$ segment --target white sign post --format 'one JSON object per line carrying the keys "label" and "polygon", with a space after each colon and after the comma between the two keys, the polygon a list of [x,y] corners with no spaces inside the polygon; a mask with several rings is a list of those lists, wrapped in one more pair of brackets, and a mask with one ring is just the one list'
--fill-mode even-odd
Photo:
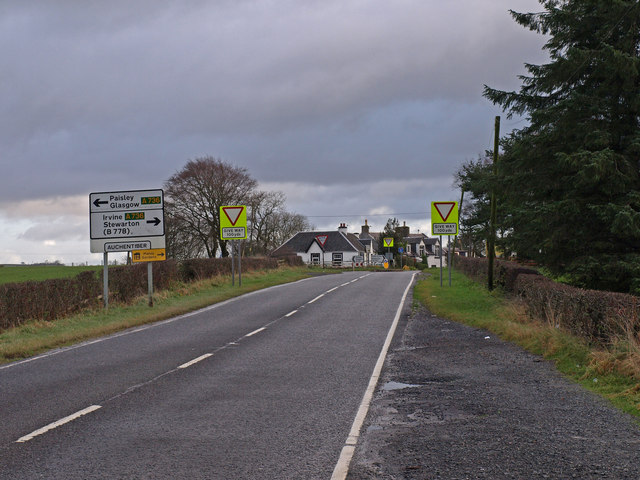
{"label": "white sign post", "polygon": [[90,209],[90,252],[95,253],[103,253],[104,263],[104,306],[108,309],[108,253],[152,249],[165,249],[164,197],[162,189],[155,190],[144,190],[90,193],[89,197]]}

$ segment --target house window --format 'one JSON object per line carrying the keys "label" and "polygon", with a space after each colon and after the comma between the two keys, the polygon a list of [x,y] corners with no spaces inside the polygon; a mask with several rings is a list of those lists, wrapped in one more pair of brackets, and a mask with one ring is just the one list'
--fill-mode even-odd
{"label": "house window", "polygon": [[320,253],[311,253],[311,257],[310,255],[312,265],[319,265],[320,263]]}
{"label": "house window", "polygon": [[343,253],[339,252],[341,253],[332,253],[332,265],[335,266],[340,266],[342,265],[343,257]]}

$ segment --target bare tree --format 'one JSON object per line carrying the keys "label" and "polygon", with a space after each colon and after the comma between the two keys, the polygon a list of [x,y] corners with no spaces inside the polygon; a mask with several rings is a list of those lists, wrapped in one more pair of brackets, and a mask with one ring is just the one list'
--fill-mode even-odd
{"label": "bare tree", "polygon": [[254,196],[249,215],[250,229],[249,241],[245,245],[245,250],[250,254],[267,254],[279,246],[296,233],[312,228],[305,216],[288,212],[285,208],[286,197],[283,192],[276,191],[274,192],[260,192]]}
{"label": "bare tree", "polygon": [[309,222],[306,216],[299,214],[285,211],[281,211],[275,220],[277,221],[278,227],[273,234],[269,248],[269,252],[281,245],[298,232],[315,230],[315,226]]}
{"label": "bare tree", "polygon": [[196,256],[215,257],[219,249],[223,257],[228,255],[227,242],[220,239],[220,226],[219,211],[221,206],[245,204],[254,196],[257,183],[248,173],[246,169],[233,166],[221,160],[210,157],[204,157],[191,160],[179,171],[170,177],[164,184],[165,198],[165,215],[167,219],[167,237],[169,250],[174,258],[190,258]]}
{"label": "bare tree", "polygon": [[269,251],[270,241],[274,227],[275,222],[274,217],[280,212],[284,210],[285,196],[282,192],[259,192],[254,198],[250,208],[250,238],[247,246],[250,254],[265,254]]}

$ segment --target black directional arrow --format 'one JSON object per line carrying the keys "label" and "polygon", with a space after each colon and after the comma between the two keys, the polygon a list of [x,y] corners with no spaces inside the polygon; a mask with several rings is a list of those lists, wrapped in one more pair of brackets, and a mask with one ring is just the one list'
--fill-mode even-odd
{"label": "black directional arrow", "polygon": [[153,220],[147,220],[146,224],[147,223],[151,223],[155,225],[153,226],[158,226],[161,222],[162,221],[158,218],[156,217],[155,216]]}
{"label": "black directional arrow", "polygon": [[98,198],[96,198],[96,199],[93,203],[95,206],[99,208],[101,204],[108,204],[108,201],[102,201]]}

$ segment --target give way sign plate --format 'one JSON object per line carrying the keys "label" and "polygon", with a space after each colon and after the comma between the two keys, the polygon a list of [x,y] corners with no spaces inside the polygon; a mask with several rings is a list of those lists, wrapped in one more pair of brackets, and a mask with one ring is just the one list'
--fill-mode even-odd
{"label": "give way sign plate", "polygon": [[457,235],[458,231],[458,224],[459,218],[458,207],[458,203],[450,201],[448,202],[431,202],[431,215],[432,235]]}
{"label": "give way sign plate", "polygon": [[247,239],[247,221],[246,206],[241,206],[221,206],[219,215],[220,219],[220,225],[221,239],[226,240]]}

